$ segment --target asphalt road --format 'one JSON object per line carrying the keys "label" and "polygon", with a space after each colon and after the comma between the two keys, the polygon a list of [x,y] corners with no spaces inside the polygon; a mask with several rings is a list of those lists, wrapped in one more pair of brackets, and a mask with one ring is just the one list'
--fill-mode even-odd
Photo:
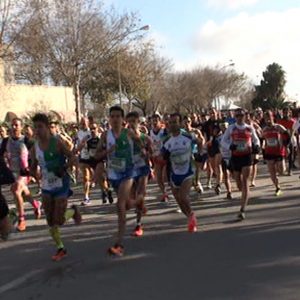
{"label": "asphalt road", "polygon": [[[281,177],[283,196],[273,197],[274,191],[264,166],[260,165],[257,187],[251,191],[251,198],[246,221],[240,223],[234,222],[239,208],[239,193],[233,193],[236,199],[231,201],[224,199],[225,194],[216,197],[212,191],[206,191],[203,196],[191,192],[192,204],[198,217],[199,229],[195,234],[188,234],[186,221],[183,215],[176,212],[177,207],[173,200],[169,206],[162,206],[156,199],[158,191],[155,184],[149,184],[147,201],[149,211],[144,220],[145,236],[137,239],[129,236],[135,224],[133,210],[128,215],[128,233],[125,243],[126,255],[122,258],[113,259],[106,255],[107,248],[111,245],[116,229],[115,205],[101,205],[99,191],[95,189],[92,196],[93,206],[81,208],[84,216],[82,225],[76,226],[70,222],[62,230],[64,241],[68,249],[68,257],[57,264],[49,260],[55,249],[49,237],[45,219],[35,221],[30,207],[26,205],[29,219],[26,233],[14,233],[8,242],[0,242],[0,299],[40,300],[53,299],[75,300],[88,299],[123,300],[198,299],[275,299],[300,299],[300,245],[299,236],[300,226],[299,171],[290,177]],[[79,203],[82,197],[80,188],[75,188],[75,195],[69,202]]]}

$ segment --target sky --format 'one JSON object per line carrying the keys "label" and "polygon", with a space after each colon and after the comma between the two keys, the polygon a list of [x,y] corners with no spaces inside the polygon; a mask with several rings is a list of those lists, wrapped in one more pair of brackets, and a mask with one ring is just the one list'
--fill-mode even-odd
{"label": "sky", "polygon": [[239,72],[244,72],[256,85],[261,80],[263,72],[268,64],[275,62],[280,64],[286,72],[287,83],[286,92],[291,99],[300,101],[300,0],[106,0],[121,12],[138,12],[141,19],[141,25],[150,25],[150,29],[147,35],[155,40],[159,53],[171,59],[176,70],[189,70],[200,65],[204,66],[208,65],[232,68],[229,64],[233,62],[233,67]]}

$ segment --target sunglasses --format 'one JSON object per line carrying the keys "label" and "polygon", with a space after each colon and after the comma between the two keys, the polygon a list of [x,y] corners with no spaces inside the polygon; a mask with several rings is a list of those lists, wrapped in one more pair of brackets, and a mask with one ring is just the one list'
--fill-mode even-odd
{"label": "sunglasses", "polygon": [[91,130],[96,130],[97,128],[96,127],[92,127],[92,128],[89,129]]}

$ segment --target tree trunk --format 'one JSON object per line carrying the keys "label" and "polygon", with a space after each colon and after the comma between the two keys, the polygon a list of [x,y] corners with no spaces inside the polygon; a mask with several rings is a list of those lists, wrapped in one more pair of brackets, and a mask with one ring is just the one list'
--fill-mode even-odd
{"label": "tree trunk", "polygon": [[79,82],[78,78],[75,82],[73,89],[75,100],[75,105],[76,121],[78,125],[80,121],[81,110],[80,103],[80,93],[79,86]]}

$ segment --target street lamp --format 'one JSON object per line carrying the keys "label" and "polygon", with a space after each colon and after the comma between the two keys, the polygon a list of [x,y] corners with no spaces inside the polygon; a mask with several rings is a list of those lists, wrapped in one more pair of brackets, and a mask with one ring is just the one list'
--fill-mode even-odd
{"label": "street lamp", "polygon": [[[119,53],[117,56],[118,78],[119,92],[119,104],[121,108],[122,106],[122,88],[121,75],[121,71],[120,64]],[[141,31],[148,31],[150,29],[150,25],[146,25],[144,26],[143,26],[138,29],[136,29],[128,33],[127,36],[136,32]]]}
{"label": "street lamp", "polygon": [[[218,70],[222,71],[227,68],[230,67],[234,67],[235,65],[235,64],[232,59],[229,60],[229,64],[225,65]],[[219,110],[220,110],[221,106],[220,102],[220,98],[218,97],[219,98],[215,98],[215,108]]]}

